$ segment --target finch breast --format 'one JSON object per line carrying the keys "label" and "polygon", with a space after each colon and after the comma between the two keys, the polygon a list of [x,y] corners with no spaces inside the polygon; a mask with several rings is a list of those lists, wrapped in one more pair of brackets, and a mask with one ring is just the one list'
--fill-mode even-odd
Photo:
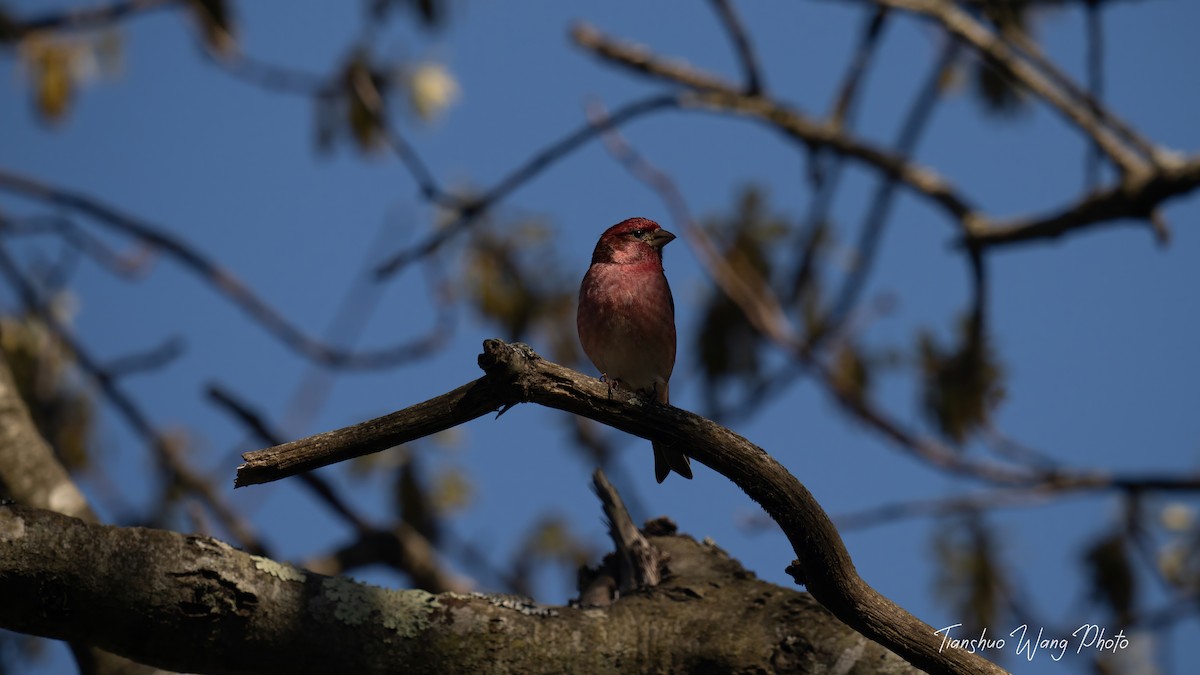
{"label": "finch breast", "polygon": [[650,265],[630,265],[598,263],[590,267],[581,287],[578,329],[584,351],[596,367],[611,380],[618,380],[634,391],[660,393],[659,399],[666,403],[666,386],[673,370],[676,338],[672,302],[669,288],[660,268]]}

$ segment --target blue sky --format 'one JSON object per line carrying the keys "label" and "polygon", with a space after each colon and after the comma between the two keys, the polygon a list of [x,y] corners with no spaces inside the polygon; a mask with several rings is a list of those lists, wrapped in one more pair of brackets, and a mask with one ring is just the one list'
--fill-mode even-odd
{"label": "blue sky", "polygon": [[[105,200],[167,229],[227,267],[309,333],[321,336],[383,234],[389,250],[428,233],[435,215],[402,167],[385,153],[365,159],[344,145],[324,157],[313,152],[313,105],[306,99],[255,89],[200,59],[189,20],[163,11],[121,26],[125,65],[118,76],[84,88],[62,125],[40,124],[11,53],[0,99],[0,166]],[[1175,235],[1162,249],[1143,227],[1106,228],[1054,243],[1012,249],[992,257],[992,323],[1009,378],[996,423],[1008,434],[1071,466],[1176,473],[1195,470],[1200,456],[1200,362],[1196,291],[1200,286],[1200,200],[1173,200],[1163,212]],[[459,80],[463,98],[432,126],[402,118],[400,125],[444,185],[488,187],[542,146],[584,122],[584,103],[595,99],[612,108],[657,86],[605,67],[570,45],[566,31],[575,19],[735,79],[738,69],[721,28],[706,5],[619,3],[478,3],[458,6],[445,33],[432,37],[394,21],[383,43],[396,58],[442,61]],[[204,400],[203,385],[220,382],[278,420],[310,367],[173,262],[160,258],[145,279],[130,284],[85,264],[76,276],[77,332],[101,358],[114,358],[180,336],[188,351],[167,369],[124,382],[156,423],[194,440],[189,458],[227,488],[240,452],[255,446],[234,423]],[[465,468],[475,488],[473,503],[452,521],[457,534],[505,560],[532,520],[558,513],[599,552],[607,548],[598,507],[587,486],[591,468],[571,449],[562,414],[530,407],[465,425],[449,444],[418,447],[430,469]],[[834,516],[879,505],[956,494],[978,487],[927,469],[854,424],[812,383],[800,382],[735,428],[784,463]],[[1054,113],[1038,105],[1012,120],[996,121],[962,91],[941,104],[917,155],[990,212],[1015,215],[1054,207],[1081,185],[1085,142]],[[742,185],[763,184],[778,212],[798,219],[809,206],[802,155],[760,125],[704,113],[673,113],[645,118],[624,129],[629,142],[674,177],[696,215],[726,213]],[[1200,4],[1163,1],[1115,4],[1105,15],[1108,101],[1149,138],[1185,153],[1200,149],[1200,90],[1193,86]],[[891,293],[899,304],[865,333],[872,344],[910,347],[921,326],[948,337],[969,296],[965,264],[951,248],[952,223],[909,193],[898,199],[867,294]],[[995,513],[1004,560],[1016,571],[1039,613],[1064,627],[1105,621],[1100,608],[1086,602],[1079,552],[1116,521],[1119,504],[1107,495]],[[625,217],[643,214],[677,230],[659,201],[593,142],[509,197],[500,214],[542,216],[560,234],[558,268],[581,278],[599,232]],[[816,116],[828,110],[863,17],[850,3],[737,3],[757,45],[770,91]],[[625,440],[621,463],[650,515],[667,514],[694,537],[710,537],[761,577],[786,586],[790,548],[775,530],[749,531],[741,525],[759,509],[726,480],[701,467],[694,480],[654,485],[647,443]],[[476,377],[479,342],[499,332],[462,311],[451,341],[431,360],[383,373],[340,375],[321,413],[288,431],[295,437],[353,423],[432,397]],[[359,12],[311,1],[238,4],[241,45],[255,57],[325,74],[361,29]],[[844,533],[863,579],[936,628],[962,620],[933,600],[937,575],[931,551],[936,522],[917,520]],[[938,49],[934,30],[905,18],[891,23],[859,108],[859,133],[882,143],[894,138],[907,103]],[[301,559],[350,536],[291,481],[230,493],[280,557]],[[111,489],[84,482],[102,514],[115,520],[122,504],[149,505],[155,497],[143,476],[152,459],[118,419],[107,415],[99,434]],[[433,319],[421,275],[414,269],[387,287],[359,345],[382,346],[419,334]],[[690,250],[679,241],[665,255],[682,335],[696,326],[707,283]],[[1037,25],[1047,53],[1077,78],[1083,71],[1082,13],[1065,9],[1046,15]],[[832,211],[851,242],[876,176],[854,167]],[[338,468],[324,470],[366,514],[389,514],[388,479],[357,481]],[[909,376],[884,380],[880,400],[906,423],[923,424]],[[671,392],[674,405],[698,410],[700,379],[683,342]],[[539,583],[539,600],[558,603],[569,596],[571,578],[547,574]],[[1007,662],[1021,672],[1079,672],[1082,660]],[[1175,639],[1165,662],[1176,672],[1195,671],[1200,658]],[[35,213],[36,206],[3,195],[0,207],[14,214]],[[18,15],[66,3],[9,2]],[[362,577],[394,586],[397,578],[368,570]],[[43,672],[68,667],[60,651]],[[1195,631],[1195,618],[1176,631]]]}

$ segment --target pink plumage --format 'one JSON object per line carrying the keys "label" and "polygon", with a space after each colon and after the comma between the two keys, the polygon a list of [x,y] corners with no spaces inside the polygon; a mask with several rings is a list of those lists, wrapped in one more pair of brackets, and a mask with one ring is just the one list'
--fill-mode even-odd
{"label": "pink plumage", "polygon": [[[669,404],[669,381],[675,361],[676,339],[673,298],[663,269],[662,248],[676,237],[650,219],[630,218],[606,230],[596,244],[590,266],[581,284],[577,324],[581,344],[588,357],[610,383],[656,399],[663,404]],[[688,458],[680,450],[654,442],[655,477],[660,484],[672,470],[689,479],[692,475]]]}

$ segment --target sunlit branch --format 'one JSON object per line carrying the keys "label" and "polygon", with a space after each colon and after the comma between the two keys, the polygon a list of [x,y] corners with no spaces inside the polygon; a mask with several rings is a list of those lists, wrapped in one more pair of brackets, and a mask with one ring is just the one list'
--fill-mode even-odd
{"label": "sunlit branch", "polygon": [[690,89],[680,95],[680,104],[685,107],[725,114],[731,113],[759,120],[809,148],[825,148],[860,161],[901,182],[945,210],[955,223],[969,223],[981,217],[947,180],[930,169],[919,165],[902,155],[851,136],[834,124],[814,121],[792,107],[761,96],[747,96],[735,88],[689,66],[658,58],[645,49],[601,35],[595,28],[579,27],[574,33],[577,42],[600,57],[615,64],[683,84]]}
{"label": "sunlit branch", "polygon": [[1016,53],[1008,43],[955,4],[941,0],[875,0],[882,5],[923,15],[935,20],[950,34],[963,41],[999,64],[1025,87],[1043,100],[1086,135],[1125,173],[1137,173],[1148,170],[1146,159],[1119,134],[1110,127],[1103,116],[1097,115],[1091,107],[1072,97],[1036,66]]}

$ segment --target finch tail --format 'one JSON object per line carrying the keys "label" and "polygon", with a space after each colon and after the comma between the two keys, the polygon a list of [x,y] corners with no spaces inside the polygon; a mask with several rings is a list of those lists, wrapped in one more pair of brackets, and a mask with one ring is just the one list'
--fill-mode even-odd
{"label": "finch tail", "polygon": [[680,451],[664,444],[653,442],[656,481],[661,484],[672,470],[687,479],[693,479],[689,458]]}

